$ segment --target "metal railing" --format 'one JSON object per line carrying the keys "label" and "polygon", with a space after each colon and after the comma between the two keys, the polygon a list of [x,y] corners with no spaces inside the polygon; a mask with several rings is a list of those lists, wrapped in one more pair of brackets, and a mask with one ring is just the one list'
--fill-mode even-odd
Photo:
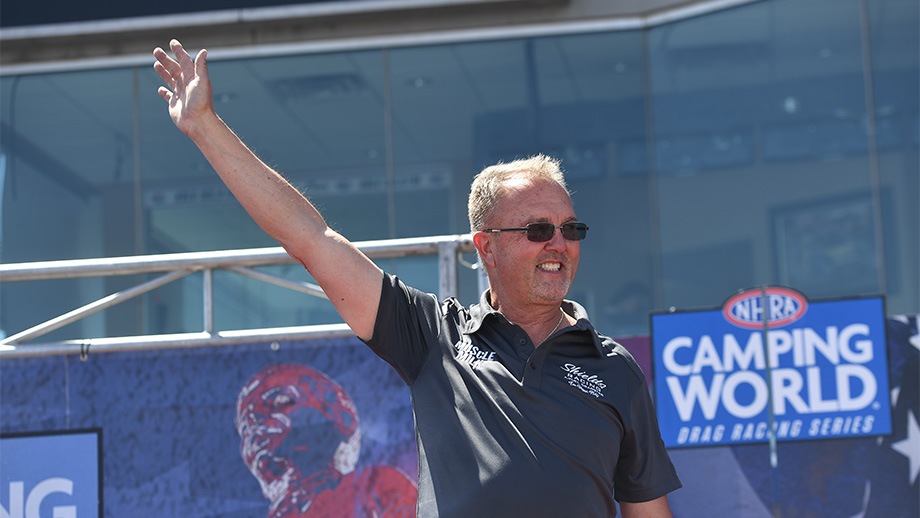
{"label": "metal railing", "polygon": [[[353,336],[351,329],[344,323],[287,327],[215,331],[213,315],[213,270],[227,270],[257,280],[323,298],[325,294],[319,286],[305,282],[298,282],[257,271],[253,267],[295,263],[282,247],[92,259],[0,264],[0,283],[10,282],[159,273],[167,272],[161,276],[112,294],[0,340],[0,358],[77,354],[84,358],[89,353],[227,345],[261,341],[275,341]],[[202,332],[96,338],[37,343],[31,341],[50,332],[198,271],[203,272],[202,292],[204,317]],[[428,255],[438,255],[439,298],[457,296],[459,254],[474,251],[471,235],[440,236],[358,242],[356,246],[372,259],[381,259]],[[479,284],[483,288],[485,279],[480,269]]]}

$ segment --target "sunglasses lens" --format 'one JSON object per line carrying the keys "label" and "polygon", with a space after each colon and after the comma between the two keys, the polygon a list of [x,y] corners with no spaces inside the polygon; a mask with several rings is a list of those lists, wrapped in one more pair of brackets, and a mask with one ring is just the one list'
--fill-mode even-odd
{"label": "sunglasses lens", "polygon": [[[527,224],[527,239],[534,242],[545,242],[551,240],[557,227],[547,222]],[[563,237],[567,240],[577,241],[585,239],[588,228],[587,224],[577,222],[566,223],[559,227],[561,229]]]}
{"label": "sunglasses lens", "polygon": [[582,223],[566,223],[561,226],[563,237],[568,240],[581,240],[585,239],[588,228],[586,224]]}
{"label": "sunglasses lens", "polygon": [[550,223],[532,223],[527,226],[527,239],[534,242],[543,242],[551,240],[556,227]]}

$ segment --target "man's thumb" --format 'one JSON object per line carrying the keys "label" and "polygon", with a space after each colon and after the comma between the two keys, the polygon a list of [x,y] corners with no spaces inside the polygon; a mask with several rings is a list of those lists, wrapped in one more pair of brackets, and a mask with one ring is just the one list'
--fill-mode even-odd
{"label": "man's thumb", "polygon": [[198,53],[194,61],[196,75],[208,81],[209,81],[206,59],[207,51],[206,49],[201,49]]}

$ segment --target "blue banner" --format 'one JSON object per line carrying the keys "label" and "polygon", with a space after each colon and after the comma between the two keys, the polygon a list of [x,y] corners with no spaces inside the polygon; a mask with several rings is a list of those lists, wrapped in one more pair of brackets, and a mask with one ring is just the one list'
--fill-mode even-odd
{"label": "blue banner", "polygon": [[[395,371],[355,338],[249,344],[234,346],[88,355],[86,361],[60,356],[3,360],[0,364],[2,399],[0,426],[4,434],[68,428],[102,428],[104,459],[104,516],[142,518],[220,516],[224,518],[270,518],[366,516],[401,518],[415,514],[417,458],[408,390]],[[4,489],[0,501],[7,510],[9,501]],[[52,516],[50,508],[43,509],[41,516]],[[80,509],[78,517],[93,515]],[[98,471],[94,464],[87,477]]]}
{"label": "blue banner", "polygon": [[720,309],[653,314],[652,319],[656,405],[663,438],[667,447],[709,446],[767,442],[773,429],[777,441],[821,439],[884,435],[892,432],[886,348],[884,304],[880,297],[809,302],[802,294],[788,288],[771,287],[744,291],[730,298]]}
{"label": "blue banner", "polygon": [[89,430],[58,433],[44,433],[39,435],[5,436],[0,438],[0,513],[5,518],[29,518],[42,516],[67,517],[77,517],[102,516],[101,455],[100,449],[101,441],[98,431]]}

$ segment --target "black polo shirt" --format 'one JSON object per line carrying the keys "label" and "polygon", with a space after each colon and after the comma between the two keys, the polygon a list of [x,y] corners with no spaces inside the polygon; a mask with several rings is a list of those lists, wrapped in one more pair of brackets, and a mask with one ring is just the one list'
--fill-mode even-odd
{"label": "black polo shirt", "polygon": [[419,490],[418,517],[610,517],[616,514],[614,499],[633,502],[652,500],[680,487],[679,479],[663,445],[645,379],[634,359],[621,345],[597,333],[580,305],[566,300],[564,310],[578,320],[575,325],[559,329],[537,349],[524,331],[492,308],[485,293],[479,303],[464,309],[454,298],[439,303],[434,296],[406,286],[394,276],[386,275],[373,337],[367,343],[375,353],[393,366],[411,389],[419,457]]}

